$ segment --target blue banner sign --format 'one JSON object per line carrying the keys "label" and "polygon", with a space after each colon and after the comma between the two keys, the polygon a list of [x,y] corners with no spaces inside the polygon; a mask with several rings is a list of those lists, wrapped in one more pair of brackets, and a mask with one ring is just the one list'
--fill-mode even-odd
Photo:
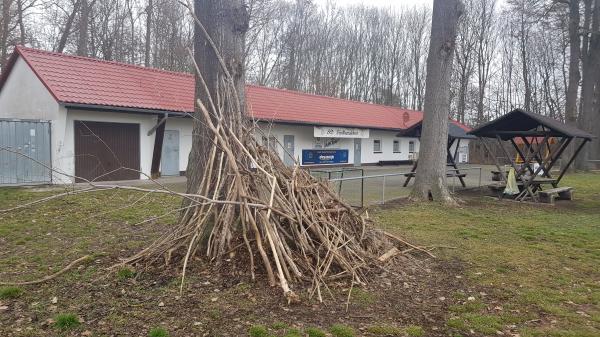
{"label": "blue banner sign", "polygon": [[302,150],[302,165],[311,165],[334,164],[348,164],[349,150],[331,149],[309,149],[307,150]]}

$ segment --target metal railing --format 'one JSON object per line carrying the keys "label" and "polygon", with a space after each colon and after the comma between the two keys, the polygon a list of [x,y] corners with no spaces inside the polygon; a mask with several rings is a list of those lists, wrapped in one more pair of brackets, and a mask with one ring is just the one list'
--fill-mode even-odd
{"label": "metal railing", "polygon": [[[360,205],[352,205],[355,206],[364,207],[365,203],[365,181],[369,180],[378,179],[383,180],[380,186],[381,194],[381,199],[374,204],[384,204],[392,200],[398,199],[400,197],[394,197],[387,200],[386,193],[389,189],[387,185],[391,177],[404,177],[406,178],[413,173],[409,171],[403,171],[403,172],[369,175],[363,175],[356,177],[339,178],[327,179],[331,183],[339,183],[338,190],[338,194],[342,197],[342,186],[343,182],[356,181],[360,181],[360,189],[358,193],[360,194]],[[452,169],[448,169],[447,172],[452,180],[452,191],[455,192],[459,177],[457,177],[457,174],[451,174],[458,172],[463,173],[469,171],[478,171],[477,189],[482,186],[482,181],[483,167],[463,167],[465,168]],[[406,187],[402,186],[396,188],[406,191],[410,190],[413,187],[409,186]]]}

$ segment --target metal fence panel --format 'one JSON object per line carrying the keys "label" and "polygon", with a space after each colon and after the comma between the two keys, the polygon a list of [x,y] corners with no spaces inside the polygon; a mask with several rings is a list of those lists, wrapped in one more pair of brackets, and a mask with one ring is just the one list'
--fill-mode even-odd
{"label": "metal fence panel", "polygon": [[4,120],[0,120],[0,185],[18,185],[41,184],[51,183],[51,168],[50,123],[46,121]]}

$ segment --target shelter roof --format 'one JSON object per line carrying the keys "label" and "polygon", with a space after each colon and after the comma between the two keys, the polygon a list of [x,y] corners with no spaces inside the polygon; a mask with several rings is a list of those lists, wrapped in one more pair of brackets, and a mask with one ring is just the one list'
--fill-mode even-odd
{"label": "shelter roof", "polygon": [[474,129],[468,133],[477,137],[492,138],[500,137],[503,140],[508,140],[517,137],[542,137],[546,136],[555,137],[580,138],[590,140],[596,138],[589,133],[572,126],[567,125],[559,121],[549,117],[529,112],[519,109],[515,109],[509,113]]}

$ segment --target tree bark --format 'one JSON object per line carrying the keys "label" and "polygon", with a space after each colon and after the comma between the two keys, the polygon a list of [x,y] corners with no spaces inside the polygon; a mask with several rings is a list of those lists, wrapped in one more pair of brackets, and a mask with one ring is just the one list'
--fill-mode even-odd
{"label": "tree bark", "polygon": [[447,188],[446,175],[448,132],[448,114],[450,110],[449,97],[450,83],[457,31],[458,22],[464,8],[460,0],[434,0],[430,48],[427,63],[426,89],[424,107],[424,117],[419,156],[419,163],[416,174],[416,179],[411,196],[411,200],[432,200],[453,204],[454,201]]}
{"label": "tree bark", "polygon": [[[194,8],[197,17],[214,43],[219,54],[215,51],[200,25],[196,24],[194,41],[195,51],[195,60],[201,72],[208,91],[203,86],[202,79],[196,76],[196,100],[200,100],[213,114],[212,103],[223,106],[224,119],[241,119],[245,105],[244,47],[245,37],[249,22],[244,0],[196,0]],[[194,121],[192,149],[189,156],[189,161],[187,169],[188,184],[187,189],[189,193],[198,193],[198,189],[202,181],[202,176],[212,143],[205,125],[195,119]],[[223,84],[226,79],[225,72],[218,58],[221,57],[231,75],[238,93],[241,105],[238,109],[229,100],[221,100]],[[196,113],[200,112],[197,106]]]}
{"label": "tree bark", "polygon": [[64,27],[60,38],[59,43],[56,49],[56,52],[63,53],[65,47],[69,37],[71,33],[72,26],[79,9],[80,3],[81,5],[81,0],[77,0],[73,5],[73,9],[68,17]]}
{"label": "tree bark", "polygon": [[[570,0],[569,5],[569,49],[570,53],[569,60],[568,85],[566,94],[565,113],[566,124],[573,126],[577,126],[577,104],[579,88],[579,83],[581,79],[580,69],[581,43],[579,28],[580,24],[580,0]],[[571,144],[565,153],[565,157],[569,158],[574,154],[575,148],[575,144]]]}
{"label": "tree bark", "polygon": [[[587,0],[586,7],[586,21],[588,21],[584,26],[584,39],[582,61],[582,71],[581,108],[578,120],[579,127],[592,133],[600,133],[600,105],[597,92],[600,85],[600,0]],[[589,165],[588,160],[596,160],[600,159],[600,147],[598,139],[594,139],[589,146],[586,146],[581,153],[576,163],[577,168],[585,170],[589,169]]]}
{"label": "tree bark", "polygon": [[79,21],[79,32],[77,45],[77,49],[76,53],[80,56],[88,56],[88,47],[89,29],[89,25],[90,3],[86,0],[81,0],[81,7]]}
{"label": "tree bark", "polygon": [[148,5],[146,9],[146,21],[145,44],[145,54],[144,63],[145,67],[150,67],[150,63],[151,59],[150,60],[151,50],[151,35],[153,15],[153,0],[149,0]]}
{"label": "tree bark", "polygon": [[0,26],[0,67],[4,67],[6,60],[7,62],[8,51],[8,47],[9,29],[11,18],[11,11],[10,11],[12,4],[12,0],[2,0],[2,20]]}

